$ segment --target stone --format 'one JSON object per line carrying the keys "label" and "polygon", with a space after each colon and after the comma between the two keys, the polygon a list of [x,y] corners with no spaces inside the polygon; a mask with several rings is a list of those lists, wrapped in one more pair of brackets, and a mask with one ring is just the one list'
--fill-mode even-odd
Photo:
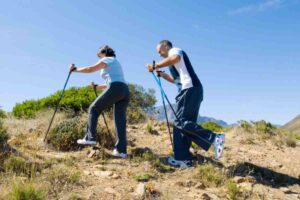
{"label": "stone", "polygon": [[113,175],[113,172],[109,171],[102,171],[96,170],[95,172],[94,170],[94,175],[98,177],[109,177]]}
{"label": "stone", "polygon": [[144,196],[145,195],[146,187],[145,189],[145,184],[143,183],[139,183],[136,188],[135,193],[137,196]]}

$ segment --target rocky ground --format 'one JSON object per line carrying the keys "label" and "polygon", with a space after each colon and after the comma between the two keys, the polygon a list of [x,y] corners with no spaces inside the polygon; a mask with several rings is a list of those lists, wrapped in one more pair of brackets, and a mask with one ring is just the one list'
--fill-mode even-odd
{"label": "rocky ground", "polygon": [[[5,120],[10,137],[8,150],[14,155],[20,156],[36,166],[43,166],[41,170],[35,169],[38,173],[22,174],[16,174],[3,170],[0,175],[0,199],[8,199],[14,183],[19,182],[25,183],[29,182],[44,191],[47,199],[84,199],[88,200],[97,199],[202,199],[300,199],[300,143],[293,147],[276,145],[268,139],[264,139],[245,133],[239,128],[234,128],[226,132],[226,147],[223,157],[218,161],[213,160],[213,151],[205,152],[194,145],[192,150],[195,156],[194,167],[187,169],[175,169],[164,166],[165,158],[172,153],[168,132],[165,125],[153,121],[151,131],[146,124],[128,125],[129,159],[115,159],[110,156],[111,149],[95,148],[88,147],[69,152],[62,152],[54,150],[43,142],[43,137],[47,127],[48,119],[42,117],[31,120],[20,120],[9,118]],[[58,114],[56,121],[62,120]]]}

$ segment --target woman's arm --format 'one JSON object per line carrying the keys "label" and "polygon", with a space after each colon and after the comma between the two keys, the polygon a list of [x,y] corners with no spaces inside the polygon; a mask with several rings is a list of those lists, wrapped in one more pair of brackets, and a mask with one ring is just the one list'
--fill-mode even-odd
{"label": "woman's arm", "polygon": [[92,82],[90,86],[93,88],[91,89],[98,90],[104,90],[108,87],[107,86],[106,84],[98,85],[93,82]]}
{"label": "woman's arm", "polygon": [[80,67],[75,67],[75,65],[73,64],[71,64],[70,69],[70,71],[75,72],[86,73],[90,73],[103,69],[107,67],[107,64],[101,61],[99,61],[95,64],[90,66]]}

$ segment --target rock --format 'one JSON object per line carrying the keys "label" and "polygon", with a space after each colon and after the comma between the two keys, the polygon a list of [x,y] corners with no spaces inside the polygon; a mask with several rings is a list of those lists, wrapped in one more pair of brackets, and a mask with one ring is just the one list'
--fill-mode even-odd
{"label": "rock", "polygon": [[144,196],[145,194],[145,189],[146,191],[145,184],[143,183],[139,183],[136,188],[135,193],[137,196]]}
{"label": "rock", "polygon": [[111,194],[115,194],[116,192],[113,188],[107,187],[109,188],[105,188],[104,191]]}
{"label": "rock", "polygon": [[98,150],[91,150],[89,154],[88,155],[89,158],[91,158],[96,155]]}
{"label": "rock", "polygon": [[289,188],[285,187],[280,187],[280,190],[285,193],[287,193],[291,192]]}
{"label": "rock", "polygon": [[244,182],[245,182],[245,177],[237,176],[236,175],[233,179],[234,182],[238,184]]}
{"label": "rock", "polygon": [[204,200],[211,200],[211,198],[207,193],[204,193],[201,195],[201,199]]}
{"label": "rock", "polygon": [[238,184],[239,188],[240,186],[242,190],[246,192],[251,192],[253,187],[253,184],[248,182],[245,182]]}
{"label": "rock", "polygon": [[205,189],[207,187],[202,183],[197,183],[195,186],[196,189]]}
{"label": "rock", "polygon": [[98,177],[109,177],[113,175],[113,172],[109,171],[102,171],[96,170],[95,172],[94,170],[94,175]]}
{"label": "rock", "polygon": [[89,171],[84,170],[83,173],[86,175],[90,175],[93,174]]}
{"label": "rock", "polygon": [[106,188],[105,187],[104,192],[105,192],[109,194],[112,194],[113,196],[120,197],[121,195],[114,189],[110,187]]}
{"label": "rock", "polygon": [[114,173],[111,177],[111,178],[115,179],[119,179],[121,177],[119,175]]}

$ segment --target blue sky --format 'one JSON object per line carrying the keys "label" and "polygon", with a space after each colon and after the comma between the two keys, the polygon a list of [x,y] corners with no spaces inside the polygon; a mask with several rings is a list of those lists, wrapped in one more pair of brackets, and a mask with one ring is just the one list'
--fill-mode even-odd
{"label": "blue sky", "polygon": [[[79,66],[92,64],[97,61],[96,52],[102,44],[110,44],[116,51],[117,57],[123,66],[127,81],[141,85],[146,88],[158,89],[151,75],[145,71],[145,64],[160,59],[155,50],[156,44],[163,39],[170,39],[175,46],[183,48],[188,54],[197,74],[204,85],[204,99],[199,114],[224,120],[230,124],[240,119],[251,120],[264,119],[276,124],[283,124],[300,114],[300,22],[300,0],[248,0],[216,1],[206,0],[200,1],[178,0],[144,1],[140,0],[88,1],[67,1],[57,0],[45,1],[15,0],[13,1],[3,1],[0,8],[0,106],[10,112],[16,102],[44,97],[62,88],[67,76],[69,63],[74,63]],[[88,85],[92,81],[102,83],[98,72],[93,74],[72,74],[67,87]],[[162,82],[172,102],[177,92],[175,86]],[[161,104],[160,94],[157,90],[158,105]]]}

